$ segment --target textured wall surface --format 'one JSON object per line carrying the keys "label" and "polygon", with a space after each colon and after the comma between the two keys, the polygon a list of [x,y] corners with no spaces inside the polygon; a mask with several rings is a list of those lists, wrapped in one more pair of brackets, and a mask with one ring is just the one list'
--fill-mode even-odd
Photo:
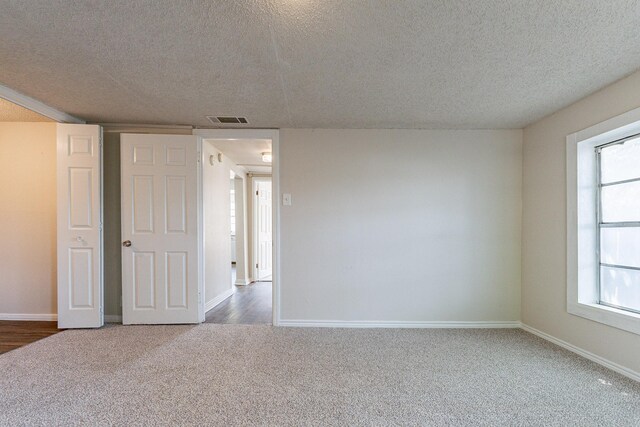
{"label": "textured wall surface", "polygon": [[0,122],[53,122],[53,120],[6,100],[0,98]]}
{"label": "textured wall surface", "polygon": [[0,123],[0,314],[55,314],[57,310],[56,221],[56,125],[52,123]]}
{"label": "textured wall surface", "polygon": [[155,123],[210,125],[204,115],[244,115],[252,127],[393,128],[520,128],[640,68],[640,2],[633,0],[605,0],[523,1],[489,0],[463,1],[419,0],[393,1],[295,0],[195,1],[152,0],[130,1],[0,0],[0,60],[3,84],[81,118],[102,122]]}
{"label": "textured wall surface", "polygon": [[281,193],[292,193],[293,205],[281,207],[281,313],[284,320],[334,321],[518,321],[520,317],[520,287],[522,131],[293,130],[285,129],[280,132],[280,165]]}
{"label": "textured wall surface", "polygon": [[567,313],[566,280],[566,136],[640,106],[640,71],[524,129],[523,223],[523,249],[522,318],[523,322],[544,332],[640,373],[640,336]]}

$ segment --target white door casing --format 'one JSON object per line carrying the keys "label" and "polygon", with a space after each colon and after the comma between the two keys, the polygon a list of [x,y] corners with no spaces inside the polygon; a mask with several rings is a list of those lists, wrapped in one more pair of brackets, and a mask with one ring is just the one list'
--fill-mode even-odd
{"label": "white door casing", "polygon": [[198,164],[197,137],[184,135],[121,134],[122,242],[122,266],[123,324],[166,324],[199,322],[199,308],[200,300],[198,255]]}
{"label": "white door casing", "polygon": [[[280,214],[281,206],[279,202],[280,192],[279,155],[280,149],[279,130],[273,129],[194,129],[193,134],[198,136],[201,140],[206,139],[267,139],[272,141],[273,160],[272,165],[272,194],[273,198],[272,209],[273,222],[272,227],[272,282],[273,326],[281,325],[280,301],[281,276],[280,271],[280,232]],[[255,248],[256,244],[255,223],[252,218],[251,244],[248,250],[252,253],[253,265],[248,267],[255,279]],[[252,201],[251,212],[255,216],[255,201],[250,190],[246,192],[247,202]],[[255,191],[255,187],[252,182],[251,189]],[[258,179],[254,177],[251,181]]]}
{"label": "white door casing", "polygon": [[96,328],[103,326],[103,256],[102,171],[102,130],[98,125],[57,124],[57,235],[58,297],[58,328]]}
{"label": "white door casing", "polygon": [[270,179],[255,179],[256,194],[256,200],[255,207],[256,219],[255,223],[256,229],[256,260],[257,280],[269,281],[272,280],[272,184]]}

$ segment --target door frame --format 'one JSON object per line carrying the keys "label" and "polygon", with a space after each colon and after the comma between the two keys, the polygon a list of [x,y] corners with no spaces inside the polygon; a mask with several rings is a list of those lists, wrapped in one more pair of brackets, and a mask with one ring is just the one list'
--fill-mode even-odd
{"label": "door frame", "polygon": [[[200,271],[199,278],[199,290],[204,296],[204,258],[203,195],[202,168],[205,160],[202,153],[203,141],[209,139],[269,139],[272,143],[272,236],[273,241],[272,254],[272,320],[273,326],[279,326],[281,317],[280,312],[280,296],[281,282],[280,265],[280,204],[278,203],[280,195],[279,164],[279,129],[193,129],[193,135],[198,136],[198,247],[199,267]],[[204,298],[202,298],[200,304],[201,313],[204,319]]]}
{"label": "door frame", "polygon": [[[273,205],[274,201],[273,192],[273,182],[272,177],[264,176],[257,176],[255,175],[251,177],[252,203],[251,223],[252,231],[251,249],[252,255],[252,276],[255,281],[260,281],[259,270],[257,266],[259,242],[258,219],[258,204],[259,196],[256,194],[258,182],[272,182],[272,216],[273,214]],[[272,259],[272,271],[273,269],[273,257]],[[272,231],[272,239],[273,237],[273,229]],[[273,272],[272,277],[273,279]]]}

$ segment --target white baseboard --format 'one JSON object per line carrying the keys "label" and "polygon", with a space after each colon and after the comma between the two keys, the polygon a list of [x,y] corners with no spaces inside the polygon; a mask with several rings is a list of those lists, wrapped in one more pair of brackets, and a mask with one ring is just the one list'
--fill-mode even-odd
{"label": "white baseboard", "polygon": [[235,283],[236,286],[245,286],[251,283],[248,279],[237,279]]}
{"label": "white baseboard", "polygon": [[205,307],[205,313],[209,311],[222,302],[234,294],[235,289],[231,288],[221,294],[210,301],[206,302]]}
{"label": "white baseboard", "polygon": [[[640,383],[640,373],[585,350],[518,321],[436,321],[414,322],[392,321],[335,321],[313,320],[278,320],[278,326],[291,327],[319,327],[342,328],[520,328],[594,362]],[[27,321],[57,321],[57,314],[0,313],[0,320]],[[232,288],[205,304],[205,312],[207,312],[234,294],[234,289]],[[104,315],[105,323],[121,323],[123,317],[119,315]]]}
{"label": "white baseboard", "polygon": [[520,321],[417,321],[335,321],[313,320],[281,320],[278,321],[278,326],[293,327],[322,327],[345,328],[520,328]]}
{"label": "white baseboard", "polygon": [[559,339],[525,324],[521,324],[521,328],[526,331],[566,349],[583,357],[601,365],[618,373],[636,381],[640,382],[640,373],[637,372],[604,358],[576,346],[560,339]]}
{"label": "white baseboard", "polygon": [[122,323],[122,316],[120,315],[104,315],[104,322],[107,323]]}
{"label": "white baseboard", "polygon": [[0,320],[30,321],[57,321],[57,314],[36,314],[14,313],[0,313]]}

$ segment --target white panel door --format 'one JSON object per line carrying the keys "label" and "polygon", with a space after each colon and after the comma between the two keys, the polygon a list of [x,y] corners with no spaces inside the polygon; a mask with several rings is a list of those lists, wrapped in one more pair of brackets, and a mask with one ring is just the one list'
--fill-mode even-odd
{"label": "white panel door", "polygon": [[103,269],[102,202],[102,157],[101,128],[96,125],[57,124],[57,254],[58,276],[58,327],[63,328],[94,328],[103,326]]}
{"label": "white panel door", "polygon": [[156,324],[199,323],[198,250],[197,196],[198,182],[197,137],[180,135],[159,135],[121,134],[122,242],[122,263],[123,275],[122,290],[123,324]]}
{"label": "white panel door", "polygon": [[272,186],[270,180],[256,181],[257,201],[256,205],[257,247],[257,280],[262,281],[268,281],[272,280]]}

